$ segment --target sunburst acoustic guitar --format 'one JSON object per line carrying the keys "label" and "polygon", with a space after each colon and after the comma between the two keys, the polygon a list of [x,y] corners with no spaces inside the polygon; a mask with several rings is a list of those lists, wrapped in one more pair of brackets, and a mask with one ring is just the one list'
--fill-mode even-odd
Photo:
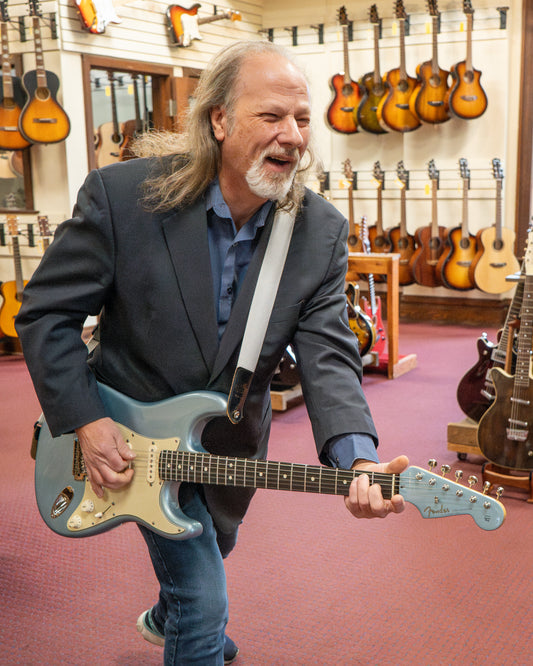
{"label": "sunburst acoustic guitar", "polygon": [[486,111],[488,104],[487,96],[480,82],[481,72],[473,67],[472,60],[472,40],[473,18],[474,11],[470,0],[463,0],[463,9],[467,22],[466,58],[451,67],[451,74],[453,81],[447,96],[447,102],[450,112],[456,117],[467,120],[478,118]]}
{"label": "sunburst acoustic guitar", "polygon": [[351,161],[347,158],[343,164],[343,170],[344,176],[348,184],[348,217],[349,225],[348,246],[349,252],[361,252],[363,248],[359,225],[355,224],[354,205],[353,195],[355,175],[351,165]]}
{"label": "sunburst acoustic guitar", "polygon": [[7,215],[7,221],[8,231],[11,237],[14,266],[14,280],[5,281],[1,285],[0,290],[4,300],[0,312],[0,329],[5,336],[12,337],[18,337],[15,327],[15,319],[20,309],[22,300],[22,294],[24,287],[28,281],[23,279],[21,257],[19,239],[18,218],[14,215]]}
{"label": "sunburst acoustic guitar", "polygon": [[446,246],[437,265],[437,270],[444,285],[449,288],[462,291],[473,289],[475,285],[470,274],[470,267],[477,251],[476,238],[469,232],[468,221],[468,193],[470,186],[470,172],[466,158],[460,158],[459,163],[463,189],[462,208],[462,220],[461,225],[449,229],[446,238]]}
{"label": "sunburst acoustic guitar", "polygon": [[385,129],[403,132],[409,132],[417,129],[421,124],[421,120],[410,110],[409,100],[416,86],[416,79],[408,75],[406,68],[405,43],[405,24],[407,16],[402,0],[396,0],[395,13],[399,23],[400,66],[386,73],[384,79],[388,87],[387,93],[380,101],[377,110],[377,116],[381,126]]}
{"label": "sunburst acoustic guitar", "polygon": [[429,12],[432,20],[432,59],[417,66],[417,71],[418,82],[409,101],[410,109],[421,121],[432,124],[438,124],[450,119],[447,101],[449,71],[442,69],[438,62],[438,35],[440,14],[438,10],[437,0],[427,0]]}
{"label": "sunburst acoustic guitar", "polygon": [[352,80],[349,69],[349,53],[348,49],[349,35],[349,26],[350,22],[347,15],[346,9],[343,5],[338,12],[339,22],[342,28],[344,64],[344,72],[335,74],[330,81],[330,87],[334,93],[334,97],[326,112],[326,120],[330,128],[343,134],[353,134],[358,132],[357,119],[357,109],[361,101],[362,95],[358,83]]}
{"label": "sunburst acoustic guitar", "polygon": [[[371,252],[382,253],[387,253],[391,251],[392,245],[388,231],[385,231],[383,221],[383,192],[385,185],[385,174],[381,167],[380,162],[376,161],[373,166],[372,178],[376,186],[376,204],[377,208],[376,223],[368,227],[368,235]],[[379,275],[375,275],[373,279],[377,282],[382,282],[386,281],[386,276]]]}
{"label": "sunburst acoustic guitar", "polygon": [[381,100],[386,93],[387,89],[380,72],[379,43],[381,28],[381,20],[379,17],[376,5],[374,3],[370,9],[370,21],[373,26],[374,50],[374,70],[364,75],[359,81],[360,88],[362,91],[362,97],[357,110],[357,117],[359,125],[365,131],[376,134],[386,133],[387,130],[380,125],[377,114],[377,109]]}

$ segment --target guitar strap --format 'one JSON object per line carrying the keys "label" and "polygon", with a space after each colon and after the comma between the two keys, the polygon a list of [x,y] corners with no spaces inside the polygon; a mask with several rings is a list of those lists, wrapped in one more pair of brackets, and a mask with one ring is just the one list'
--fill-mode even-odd
{"label": "guitar strap", "polygon": [[266,332],[287,254],[296,215],[296,211],[287,211],[278,209],[274,217],[272,230],[262,263],[247,319],[245,330],[237,364],[228,398],[227,411],[228,417],[232,423],[236,424],[242,419],[244,406],[255,370]]}

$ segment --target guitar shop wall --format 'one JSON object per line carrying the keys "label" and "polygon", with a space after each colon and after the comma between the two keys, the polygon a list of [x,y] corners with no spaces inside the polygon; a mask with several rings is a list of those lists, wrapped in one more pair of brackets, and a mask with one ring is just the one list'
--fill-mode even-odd
{"label": "guitar shop wall", "polygon": [[[369,2],[357,0],[340,5],[332,1],[295,0],[288,6],[280,0],[273,0],[265,7],[264,26],[272,40],[289,47],[303,61],[310,76],[315,110],[315,136],[324,164],[323,173],[315,175],[311,187],[324,190],[324,176],[327,175],[325,195],[359,227],[364,215],[372,233],[381,208],[383,228],[401,228],[402,216],[410,240],[418,247],[418,229],[424,240],[433,242],[432,222],[437,225],[442,252],[438,274],[416,279],[411,269],[401,282],[400,314],[403,318],[502,324],[515,285],[501,277],[502,272],[514,273],[520,267],[514,255],[521,56],[522,36],[522,2],[513,1],[503,8],[491,0],[424,2],[418,0]],[[335,77],[354,82],[377,68],[382,77],[400,68],[403,54],[406,77],[416,77],[417,67],[434,60],[446,73],[468,60],[468,40],[471,44],[470,63],[475,71],[472,90],[477,84],[478,108],[459,109],[460,91],[456,91],[456,105],[465,118],[447,113],[443,122],[415,120],[412,127],[392,115],[377,128],[383,133],[371,132],[356,119],[356,128],[343,128],[344,119],[329,118],[331,107],[343,107],[345,101]],[[468,263],[475,257],[479,284],[464,266],[442,286],[443,257],[451,251],[445,247],[444,237],[446,230],[461,227],[465,220],[470,247]],[[484,252],[474,236],[486,229],[493,235],[499,222],[508,267],[500,269],[494,281],[488,265],[490,246]],[[418,259],[419,274],[423,262],[432,263],[434,258],[425,254]],[[412,257],[401,250],[400,264]],[[434,71],[426,65],[425,74],[427,81]],[[382,120],[386,120],[385,109],[382,105]],[[448,270],[455,259],[446,262]]]}
{"label": "guitar shop wall", "polygon": [[[172,4],[167,1],[135,0],[131,2],[104,0],[98,4],[97,14],[90,14],[96,5],[84,0],[66,0],[58,2],[12,2],[0,2],[5,74],[10,69],[22,91],[27,72],[33,87],[29,95],[17,99],[21,118],[28,99],[40,99],[39,87],[46,87],[51,94],[40,121],[31,123],[33,134],[20,151],[5,144],[0,152],[0,281],[13,287],[14,308],[18,311],[16,298],[38,264],[58,224],[70,216],[78,189],[91,168],[129,157],[123,146],[111,140],[117,128],[122,140],[126,131],[141,131],[149,127],[177,129],[199,74],[214,53],[235,40],[260,38],[262,4],[260,0],[235,1],[229,11],[209,2]],[[109,147],[99,151],[98,144],[104,137]],[[14,136],[19,120],[10,118]],[[42,70],[48,75],[44,83],[36,73]],[[65,136],[52,135],[61,128]],[[9,97],[4,90],[2,99]]]}

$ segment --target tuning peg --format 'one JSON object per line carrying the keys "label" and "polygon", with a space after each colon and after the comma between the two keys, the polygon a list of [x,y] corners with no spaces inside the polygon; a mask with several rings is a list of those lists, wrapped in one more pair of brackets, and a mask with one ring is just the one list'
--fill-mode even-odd
{"label": "tuning peg", "polygon": [[500,486],[500,487],[497,488],[496,492],[496,496],[498,500],[500,499],[504,491],[504,488]]}
{"label": "tuning peg", "polygon": [[492,484],[488,481],[485,481],[483,485],[483,494],[487,494],[490,489]]}
{"label": "tuning peg", "polygon": [[461,470],[456,470],[455,473],[455,478],[456,482],[458,482],[462,479],[463,475],[463,471]]}
{"label": "tuning peg", "polygon": [[432,470],[437,466],[437,460],[433,459],[430,459],[428,462],[429,469]]}
{"label": "tuning peg", "polygon": [[470,475],[472,476],[469,476],[468,481],[469,487],[471,488],[478,482],[478,478],[474,475]]}
{"label": "tuning peg", "polygon": [[441,467],[441,472],[443,477],[450,472],[451,468],[449,465],[445,464],[444,463]]}

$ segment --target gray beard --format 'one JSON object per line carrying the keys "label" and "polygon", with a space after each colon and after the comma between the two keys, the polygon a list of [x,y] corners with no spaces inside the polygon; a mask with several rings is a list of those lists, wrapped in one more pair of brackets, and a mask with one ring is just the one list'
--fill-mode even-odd
{"label": "gray beard", "polygon": [[264,163],[265,157],[269,155],[271,151],[266,150],[257,158],[246,173],[245,177],[248,185],[253,193],[261,198],[278,201],[284,200],[287,196],[293,184],[294,179],[298,166],[297,161],[291,173],[287,175],[282,173],[276,174],[268,174],[264,173]]}

